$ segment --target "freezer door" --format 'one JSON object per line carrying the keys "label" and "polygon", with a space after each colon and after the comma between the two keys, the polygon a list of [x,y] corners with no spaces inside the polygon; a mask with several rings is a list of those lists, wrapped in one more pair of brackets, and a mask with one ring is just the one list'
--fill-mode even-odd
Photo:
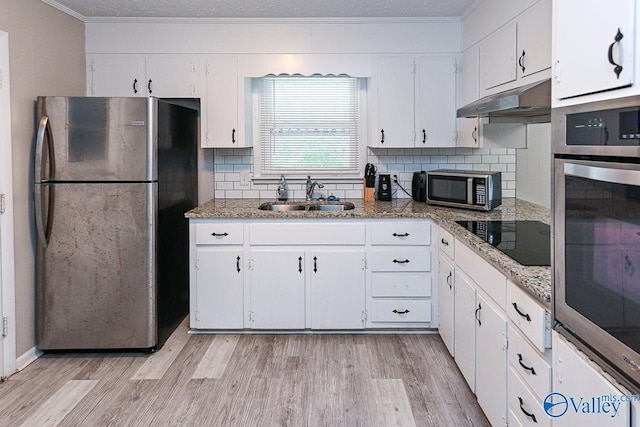
{"label": "freezer door", "polygon": [[[157,102],[156,98],[110,98],[88,97],[39,97],[37,103],[38,125],[36,149],[36,178],[40,172],[43,181],[151,181],[156,179],[156,154],[157,134],[156,130]],[[48,122],[49,130],[45,130]]]}
{"label": "freezer door", "polygon": [[50,226],[47,246],[39,245],[37,262],[38,286],[38,347],[43,350],[66,349],[103,349],[152,348],[157,342],[155,255],[154,247],[157,183],[117,184],[70,184],[42,184],[51,188],[42,194],[50,194],[55,206],[51,209]]}

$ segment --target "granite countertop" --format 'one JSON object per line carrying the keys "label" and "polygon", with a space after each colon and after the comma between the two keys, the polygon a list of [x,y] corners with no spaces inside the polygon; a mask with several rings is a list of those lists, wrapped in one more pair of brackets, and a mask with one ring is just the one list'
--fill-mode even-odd
{"label": "granite countertop", "polygon": [[[459,220],[535,220],[550,224],[550,209],[520,199],[508,198],[503,200],[503,204],[490,212],[477,211],[428,205],[411,199],[397,199],[387,202],[381,201],[365,202],[361,199],[352,199],[346,200],[356,205],[353,210],[341,211],[263,211],[256,208],[261,204],[275,200],[245,199],[233,199],[211,200],[186,213],[186,217],[192,219],[268,219],[285,218],[312,219],[325,218],[338,219],[391,218],[421,218],[432,219],[459,239],[479,253],[489,262],[528,292],[547,308],[551,308],[551,267],[539,267],[523,266],[455,222]],[[303,204],[310,203],[299,200],[291,200],[289,204]]]}

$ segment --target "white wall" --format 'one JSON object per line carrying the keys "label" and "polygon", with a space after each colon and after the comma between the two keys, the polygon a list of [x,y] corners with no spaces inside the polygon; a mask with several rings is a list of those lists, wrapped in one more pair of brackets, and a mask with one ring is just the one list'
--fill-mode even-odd
{"label": "white wall", "polygon": [[542,124],[528,125],[527,130],[527,149],[517,149],[517,172],[516,177],[517,187],[516,191],[519,198],[550,208],[551,200],[551,176],[552,172],[551,165],[551,145],[550,138],[551,132],[550,123]]}
{"label": "white wall", "polygon": [[33,225],[32,186],[34,123],[34,100],[37,95],[84,95],[85,87],[84,24],[38,0],[2,0],[0,4],[0,29],[9,33],[11,88],[13,177],[14,203],[16,313],[16,344],[18,358],[32,350],[35,345],[35,230]]}

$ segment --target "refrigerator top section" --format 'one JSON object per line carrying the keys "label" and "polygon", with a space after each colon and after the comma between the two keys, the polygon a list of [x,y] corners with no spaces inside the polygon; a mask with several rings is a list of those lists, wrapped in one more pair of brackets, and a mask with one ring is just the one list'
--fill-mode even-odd
{"label": "refrigerator top section", "polygon": [[41,165],[35,164],[36,168],[42,167],[42,182],[128,182],[155,181],[157,177],[156,157],[157,135],[157,98],[110,98],[88,97],[39,97],[37,103],[38,125],[43,126],[42,118],[46,116],[50,131],[42,132],[46,139],[41,143],[43,151],[40,157],[36,152],[36,159],[42,158]]}

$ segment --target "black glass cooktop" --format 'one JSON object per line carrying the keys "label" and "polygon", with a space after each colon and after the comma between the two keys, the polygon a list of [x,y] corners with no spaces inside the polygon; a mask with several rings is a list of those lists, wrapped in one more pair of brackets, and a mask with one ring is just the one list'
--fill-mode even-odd
{"label": "black glass cooktop", "polygon": [[456,222],[515,260],[524,266],[550,266],[550,225],[537,221],[456,221]]}

